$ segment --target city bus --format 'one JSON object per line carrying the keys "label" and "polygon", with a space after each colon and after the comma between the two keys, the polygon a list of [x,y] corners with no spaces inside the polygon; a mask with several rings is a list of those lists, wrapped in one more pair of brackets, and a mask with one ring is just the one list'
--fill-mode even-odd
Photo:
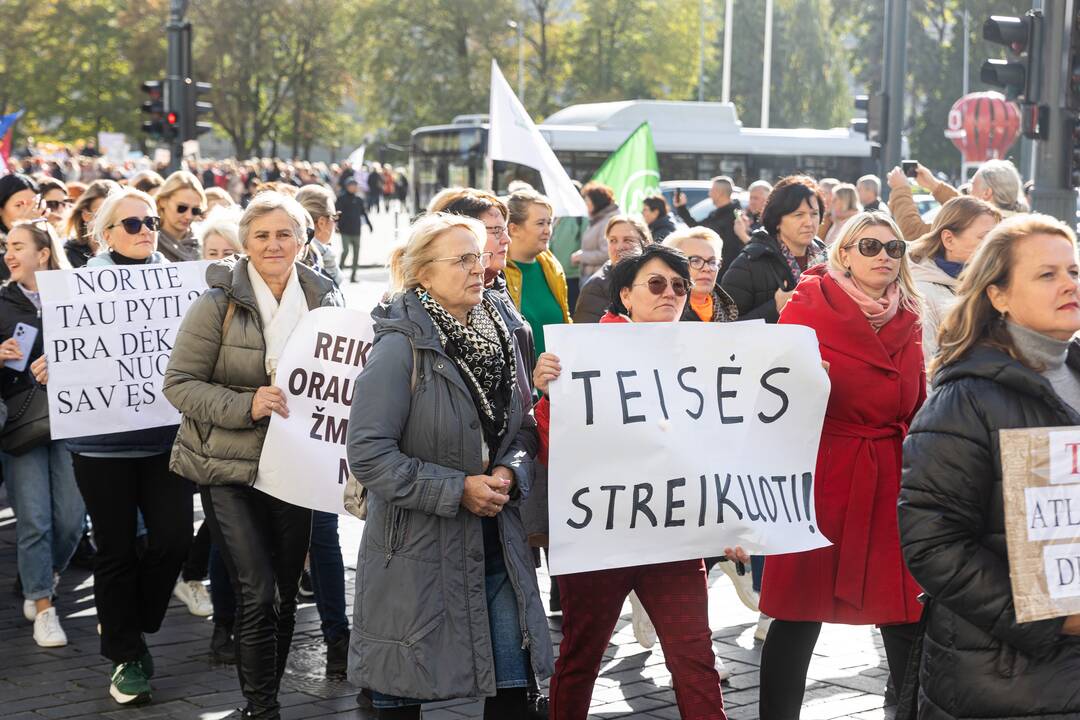
{"label": "city bus", "polygon": [[[853,182],[862,175],[876,172],[871,145],[864,136],[845,128],[824,130],[743,128],[732,104],[641,100],[572,105],[553,114],[538,127],[571,177],[586,183],[606,159],[642,122],[649,121],[663,181],[701,180],[728,174],[742,188],[759,179],[771,181],[796,172]],[[494,180],[488,177],[487,147],[488,119],[486,115],[460,115],[446,125],[420,127],[412,132],[410,160],[413,200],[418,211],[441,189],[452,186],[491,188],[501,195],[513,179],[523,179],[541,189],[538,173],[529,168],[502,162],[493,163]]]}

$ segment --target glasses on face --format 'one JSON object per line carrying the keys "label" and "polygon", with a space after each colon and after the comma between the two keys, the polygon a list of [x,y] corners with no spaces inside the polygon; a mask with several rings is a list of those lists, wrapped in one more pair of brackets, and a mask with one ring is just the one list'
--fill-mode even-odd
{"label": "glasses on face", "polygon": [[176,212],[181,215],[186,214],[190,211],[193,217],[201,217],[204,211],[198,206],[190,206],[182,203],[176,205]]}
{"label": "glasses on face", "polygon": [[884,247],[886,253],[890,258],[899,259],[903,257],[906,251],[906,242],[896,239],[884,243],[878,239],[870,238],[863,238],[854,243],[850,243],[847,248],[857,244],[860,254],[866,257],[872,258],[877,256]]}
{"label": "glasses on face", "polygon": [[690,267],[696,270],[700,270],[705,267],[707,267],[713,271],[717,271],[720,266],[719,260],[715,257],[709,258],[707,259],[701,256],[692,255],[687,258],[688,260]]}
{"label": "glasses on face", "polygon": [[334,222],[339,222],[341,215],[341,210],[326,216],[327,217]]}
{"label": "glasses on face", "polygon": [[482,268],[487,268],[490,264],[493,252],[483,252],[481,253],[466,253],[460,256],[436,258],[432,261],[437,262],[456,262],[466,272],[470,271],[479,263]]}
{"label": "glasses on face", "polygon": [[70,205],[72,201],[70,198],[66,198],[59,200],[48,200],[44,201],[45,207],[51,212],[56,212],[61,209]]}
{"label": "glasses on face", "polygon": [[665,292],[670,284],[672,290],[677,297],[682,297],[687,295],[693,286],[693,283],[677,277],[669,281],[666,277],[655,275],[645,282],[634,284],[634,288],[645,284],[653,295],[660,296]]}
{"label": "glasses on face", "polygon": [[160,218],[156,216],[147,216],[142,218],[134,217],[125,218],[116,223],[110,225],[105,229],[110,229],[118,226],[122,226],[125,232],[130,235],[137,235],[144,224],[149,231],[154,232],[160,228],[161,222]]}
{"label": "glasses on face", "polygon": [[501,238],[506,232],[506,227],[502,225],[497,226],[485,226],[487,233],[491,235],[496,239]]}

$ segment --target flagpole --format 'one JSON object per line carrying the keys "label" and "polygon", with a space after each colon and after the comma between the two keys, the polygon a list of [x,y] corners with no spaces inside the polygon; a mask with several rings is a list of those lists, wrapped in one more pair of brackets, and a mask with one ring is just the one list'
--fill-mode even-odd
{"label": "flagpole", "polygon": [[731,67],[732,53],[733,23],[733,16],[734,0],[726,0],[725,7],[724,36],[723,64],[722,75],[722,95],[721,100],[724,104],[730,102]]}
{"label": "flagpole", "polygon": [[761,128],[769,128],[771,74],[773,0],[766,0],[765,13],[764,48],[762,86],[761,117]]}
{"label": "flagpole", "polygon": [[699,5],[699,62],[698,73],[699,77],[698,90],[698,102],[704,102],[704,84],[705,80],[704,76],[705,54],[705,0],[700,0]]}

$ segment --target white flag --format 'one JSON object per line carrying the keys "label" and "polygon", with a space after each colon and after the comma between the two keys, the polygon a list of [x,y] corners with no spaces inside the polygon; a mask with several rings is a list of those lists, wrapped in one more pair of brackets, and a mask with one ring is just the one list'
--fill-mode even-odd
{"label": "white flag", "polygon": [[363,164],[365,153],[366,145],[362,145],[357,148],[348,156],[347,161],[354,168],[358,168]]}
{"label": "white flag", "polygon": [[490,99],[490,121],[488,154],[492,160],[511,162],[533,168],[539,172],[544,186],[544,192],[553,204],[555,216],[588,216],[586,205],[566,172],[500,71],[497,62],[493,60]]}

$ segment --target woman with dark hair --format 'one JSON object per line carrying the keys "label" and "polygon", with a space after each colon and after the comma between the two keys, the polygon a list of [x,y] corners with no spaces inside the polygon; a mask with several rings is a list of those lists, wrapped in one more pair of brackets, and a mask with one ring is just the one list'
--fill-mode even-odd
{"label": "woman with dark hair", "polygon": [[93,181],[79,197],[71,209],[61,235],[66,238],[64,245],[64,251],[70,265],[74,268],[84,267],[97,252],[98,247],[92,232],[92,224],[96,213],[111,192],[120,190],[120,185],[113,180],[102,179]]}
{"label": "woman with dark hair", "polygon": [[741,319],[763,319],[769,323],[777,322],[781,311],[793,292],[802,272],[826,260],[826,247],[815,235],[823,217],[824,200],[816,184],[808,176],[787,176],[777,183],[767,201],[761,217],[762,228],[752,233],[749,241],[722,278],[722,288],[736,301]]}
{"label": "woman with dark hair", "polygon": [[620,212],[620,208],[615,202],[613,189],[606,185],[596,182],[591,182],[582,187],[582,195],[589,213],[589,225],[582,235],[581,249],[571,255],[571,262],[580,267],[580,278],[587,279],[592,276],[608,259],[607,242],[604,234],[609,219]]}
{"label": "woman with dark hair", "polygon": [[[18,173],[11,173],[0,178],[0,241],[4,240],[11,227],[18,221],[32,219],[41,216],[41,211],[38,199],[38,187],[31,177]],[[9,270],[5,264],[0,263],[0,282],[9,278]]]}
{"label": "woman with dark hair", "polygon": [[[708,590],[703,560],[681,561],[561,575],[556,578],[561,594],[563,615],[561,648],[550,687],[550,716],[562,720],[584,720],[588,715],[592,692],[605,652],[627,596],[634,591],[656,627],[672,679],[680,714],[684,720],[725,720],[723,698],[715,663],[708,620]],[[688,259],[680,251],[650,243],[639,255],[629,256],[617,264],[610,273],[611,305],[600,323],[655,322],[678,322],[692,287]],[[536,387],[544,393],[561,372],[558,356],[544,352],[533,374]],[[550,415],[547,395],[536,405],[536,418],[541,441],[540,461],[545,464]]]}
{"label": "woman with dark hair", "polygon": [[58,232],[67,215],[72,203],[66,184],[59,180],[51,177],[46,177],[39,180],[39,193],[43,207],[49,222]]}

